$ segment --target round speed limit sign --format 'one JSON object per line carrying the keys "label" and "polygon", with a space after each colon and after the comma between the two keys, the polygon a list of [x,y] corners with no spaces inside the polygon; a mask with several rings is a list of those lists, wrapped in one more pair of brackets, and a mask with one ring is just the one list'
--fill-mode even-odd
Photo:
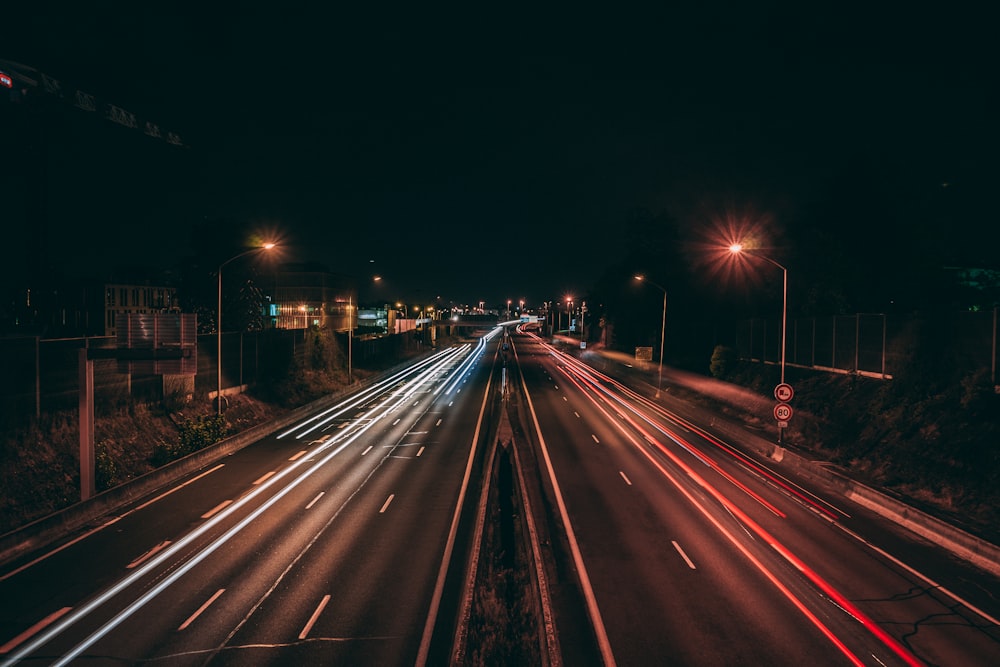
{"label": "round speed limit sign", "polygon": [[776,420],[780,422],[787,422],[791,417],[793,413],[791,406],[785,403],[779,403],[774,408],[773,414]]}

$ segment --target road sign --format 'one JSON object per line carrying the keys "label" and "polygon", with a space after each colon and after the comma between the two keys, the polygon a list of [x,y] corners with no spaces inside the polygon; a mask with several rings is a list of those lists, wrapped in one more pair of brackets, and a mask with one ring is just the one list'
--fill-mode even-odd
{"label": "road sign", "polygon": [[791,400],[794,394],[794,391],[791,385],[786,383],[781,383],[776,386],[774,390],[774,395],[777,400],[782,403],[785,403]]}
{"label": "road sign", "polygon": [[778,403],[774,408],[773,412],[775,419],[779,422],[787,422],[792,417],[793,411],[790,405],[783,403]]}

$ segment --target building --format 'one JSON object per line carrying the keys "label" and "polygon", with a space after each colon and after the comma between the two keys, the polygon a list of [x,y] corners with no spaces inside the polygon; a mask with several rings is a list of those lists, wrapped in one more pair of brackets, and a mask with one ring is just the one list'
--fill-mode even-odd
{"label": "building", "polygon": [[143,284],[129,284],[115,283],[104,285],[103,290],[104,299],[103,336],[113,336],[117,334],[118,323],[126,321],[129,315],[144,315],[167,312],[180,312],[180,306],[176,288],[172,287]]}
{"label": "building", "polygon": [[268,327],[282,329],[328,328],[337,332],[357,327],[357,296],[351,280],[345,276],[328,271],[325,267],[315,264],[286,264],[276,271],[271,286],[261,284],[269,295],[269,303],[265,304],[265,322]]}

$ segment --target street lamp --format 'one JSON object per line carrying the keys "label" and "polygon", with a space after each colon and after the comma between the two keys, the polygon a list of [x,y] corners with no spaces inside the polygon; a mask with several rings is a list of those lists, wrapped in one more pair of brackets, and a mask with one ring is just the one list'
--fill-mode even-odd
{"label": "street lamp", "polygon": [[659,289],[663,292],[663,302],[661,326],[661,335],[659,359],[658,378],[656,397],[659,398],[662,386],[662,372],[664,348],[665,330],[665,319],[667,307],[667,289],[641,275],[635,275],[634,279],[638,281],[647,283]]}
{"label": "street lamp", "polygon": [[[788,275],[787,268],[773,259],[744,248],[742,244],[738,243],[734,243],[729,248],[730,252],[736,255],[746,252],[746,253],[760,258],[778,267],[783,273],[783,300],[781,345],[780,380],[781,384],[785,385],[786,345],[787,315],[787,282]],[[778,432],[778,444],[781,445],[783,437],[783,428],[779,425]]]}
{"label": "street lamp", "polygon": [[221,317],[222,303],[222,269],[231,262],[244,256],[261,251],[271,250],[277,245],[273,243],[266,243],[258,247],[252,248],[236,255],[221,263],[218,268],[217,273],[218,298],[217,303],[216,325],[217,331],[217,393],[216,397],[217,407],[217,413],[220,417],[222,413],[222,365],[221,361],[222,345],[222,321]]}

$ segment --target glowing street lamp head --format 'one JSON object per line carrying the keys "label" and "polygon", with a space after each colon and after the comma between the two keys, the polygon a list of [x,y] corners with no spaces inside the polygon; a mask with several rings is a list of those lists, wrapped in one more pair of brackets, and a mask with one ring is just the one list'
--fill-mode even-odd
{"label": "glowing street lamp head", "polygon": [[640,282],[644,280],[644,276],[640,275],[635,275],[634,278],[636,281],[640,281]]}
{"label": "glowing street lamp head", "polygon": [[269,242],[262,245],[262,249],[266,250],[270,250],[276,247],[276,244],[272,242]]}
{"label": "glowing street lamp head", "polygon": [[729,251],[734,254],[740,253],[743,249],[743,245],[740,243],[734,243],[729,246]]}

